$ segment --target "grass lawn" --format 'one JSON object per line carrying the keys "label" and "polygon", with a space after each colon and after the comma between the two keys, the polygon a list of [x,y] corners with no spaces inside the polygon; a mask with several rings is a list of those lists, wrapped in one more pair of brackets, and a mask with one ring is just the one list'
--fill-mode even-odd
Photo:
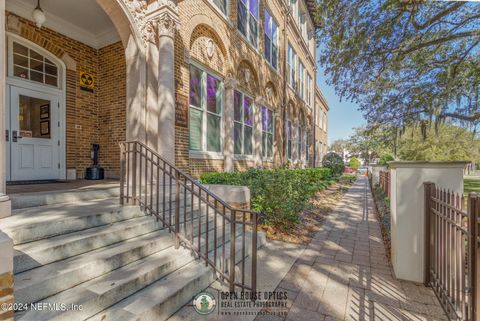
{"label": "grass lawn", "polygon": [[473,192],[480,193],[480,179],[464,179],[464,191],[466,195],[471,192]]}

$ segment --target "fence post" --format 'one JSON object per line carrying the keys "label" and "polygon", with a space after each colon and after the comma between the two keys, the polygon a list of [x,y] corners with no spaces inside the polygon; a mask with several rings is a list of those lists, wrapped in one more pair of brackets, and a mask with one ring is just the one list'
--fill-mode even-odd
{"label": "fence post", "polygon": [[468,263],[470,267],[470,282],[469,286],[471,289],[472,315],[472,321],[480,321],[480,311],[479,307],[480,301],[479,288],[478,284],[479,280],[479,270],[480,266],[477,261],[479,257],[478,254],[478,219],[480,207],[478,196],[476,193],[470,193],[468,199],[468,213],[469,219],[468,223],[469,235],[469,259]]}
{"label": "fence post", "polygon": [[[180,222],[180,180],[179,173],[176,169],[175,174],[176,185],[175,204],[175,249],[178,249],[180,244],[179,236]],[[206,232],[208,235],[208,230]],[[186,195],[183,196],[186,197]],[[208,221],[208,216],[207,219]],[[207,239],[208,241],[208,236]]]}
{"label": "fence post", "polygon": [[432,240],[433,235],[431,232],[431,204],[432,192],[434,192],[434,183],[430,182],[424,182],[424,227],[425,231],[424,242],[424,285],[429,287],[430,281],[430,271],[432,244],[433,238]]}
{"label": "fence post", "polygon": [[236,249],[235,245],[236,239],[236,212],[233,208],[230,212],[231,213],[230,232],[230,258],[229,271],[230,275],[229,286],[229,291],[232,292],[235,290],[235,270],[236,264],[235,253]]}
{"label": "fence post", "polygon": [[131,169],[132,180],[131,178],[132,184],[132,195],[133,205],[137,205],[137,169],[137,153],[138,155],[137,148],[137,144],[135,141],[133,144],[133,149],[132,156],[133,154]]}
{"label": "fence post", "polygon": [[126,157],[125,145],[122,143],[120,143],[120,204],[124,206],[124,199],[125,195],[124,194],[125,174],[125,155]]}

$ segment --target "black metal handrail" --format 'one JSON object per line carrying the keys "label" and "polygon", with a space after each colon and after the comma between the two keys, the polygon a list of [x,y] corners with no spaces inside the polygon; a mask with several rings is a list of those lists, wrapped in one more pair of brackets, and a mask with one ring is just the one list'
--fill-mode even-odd
{"label": "black metal handrail", "polygon": [[[213,268],[221,280],[229,284],[229,290],[234,291],[236,286],[244,290],[256,292],[257,260],[257,232],[258,222],[261,217],[260,213],[231,206],[211,191],[165,159],[143,143],[136,141],[119,142],[121,152],[120,175],[120,203],[139,205],[147,214],[155,216],[175,237],[175,247],[179,248],[181,242]],[[250,274],[246,274],[246,257],[251,255]],[[247,240],[249,234],[251,239],[251,248],[247,248]],[[240,276],[236,275],[236,265],[240,268]],[[238,242],[241,248],[236,248]],[[246,280],[250,276],[250,283]],[[213,235],[213,244],[210,242]]]}

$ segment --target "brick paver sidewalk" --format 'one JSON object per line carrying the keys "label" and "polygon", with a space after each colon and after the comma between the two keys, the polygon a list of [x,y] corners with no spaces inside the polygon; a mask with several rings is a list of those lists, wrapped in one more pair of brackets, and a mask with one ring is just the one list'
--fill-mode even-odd
{"label": "brick paver sidewalk", "polygon": [[[279,285],[278,291],[287,291],[290,309],[285,320],[297,321],[348,320],[447,320],[444,313],[432,291],[422,285],[396,280],[386,255],[379,224],[376,219],[373,204],[366,177],[361,177],[346,194],[333,212],[329,215],[321,229]],[[276,315],[258,316],[256,320],[283,320]]]}

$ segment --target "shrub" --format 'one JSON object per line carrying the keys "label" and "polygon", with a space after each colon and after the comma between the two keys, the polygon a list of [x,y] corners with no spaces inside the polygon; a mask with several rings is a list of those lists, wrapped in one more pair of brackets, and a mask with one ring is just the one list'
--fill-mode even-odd
{"label": "shrub", "polygon": [[355,156],[351,158],[349,162],[349,165],[352,169],[357,170],[360,166],[361,165],[359,160],[358,160]]}
{"label": "shrub", "polygon": [[345,168],[343,160],[341,156],[333,152],[328,152],[324,157],[322,163],[323,167],[329,168],[331,171],[332,175],[337,176],[343,173]]}
{"label": "shrub", "polygon": [[331,174],[329,168],[287,169],[282,169],[271,170],[251,169],[244,172],[216,173],[208,173],[201,175],[200,179],[201,183],[208,184],[220,184],[245,186],[249,187],[251,194],[251,209],[257,211],[265,213],[265,223],[281,229],[287,229],[299,221],[300,214],[314,193],[324,188],[330,184]]}
{"label": "shrub", "polygon": [[387,166],[389,161],[393,161],[394,159],[394,157],[392,155],[388,154],[384,154],[380,157],[379,164],[380,165]]}

